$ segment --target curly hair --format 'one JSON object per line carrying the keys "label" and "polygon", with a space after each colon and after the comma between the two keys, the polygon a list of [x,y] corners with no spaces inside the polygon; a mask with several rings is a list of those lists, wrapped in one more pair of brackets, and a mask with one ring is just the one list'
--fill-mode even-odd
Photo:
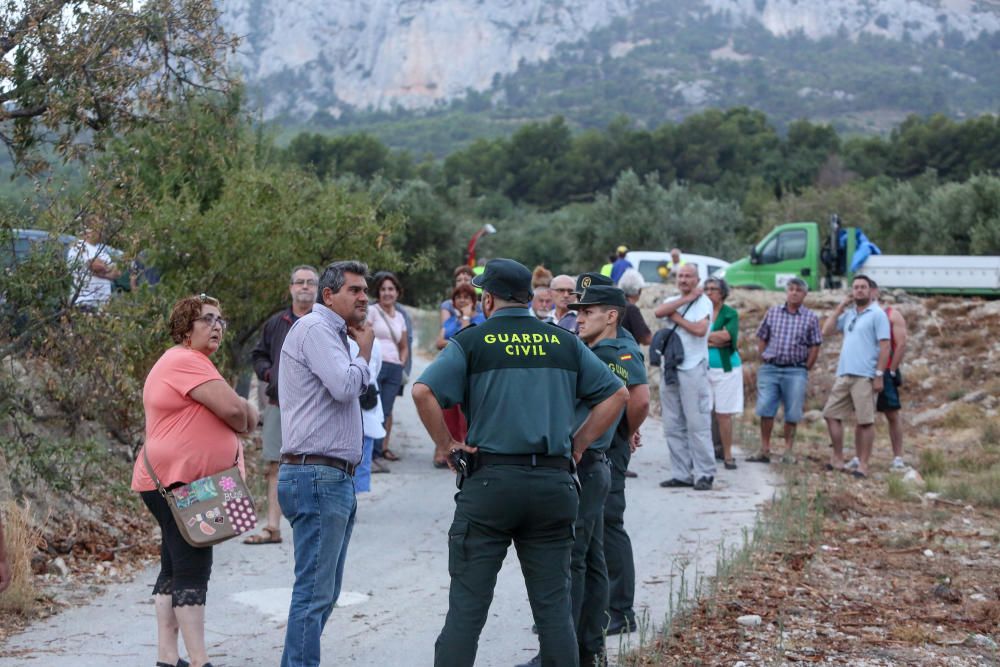
{"label": "curly hair", "polygon": [[469,297],[474,305],[477,303],[478,297],[475,288],[468,284],[460,284],[453,289],[451,296],[452,302],[453,304],[458,295],[463,295]]}
{"label": "curly hair", "polygon": [[169,329],[172,340],[178,344],[182,343],[186,334],[192,331],[195,320],[201,316],[202,307],[207,304],[221,309],[219,301],[214,298],[203,294],[183,298],[177,301],[173,307],[169,319]]}

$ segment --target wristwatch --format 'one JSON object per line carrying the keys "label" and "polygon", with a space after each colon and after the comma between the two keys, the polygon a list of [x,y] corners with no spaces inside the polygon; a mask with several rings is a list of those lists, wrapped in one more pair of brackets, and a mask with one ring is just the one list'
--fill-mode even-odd
{"label": "wristwatch", "polygon": [[883,377],[884,373],[882,370],[876,370],[875,373],[875,377]]}

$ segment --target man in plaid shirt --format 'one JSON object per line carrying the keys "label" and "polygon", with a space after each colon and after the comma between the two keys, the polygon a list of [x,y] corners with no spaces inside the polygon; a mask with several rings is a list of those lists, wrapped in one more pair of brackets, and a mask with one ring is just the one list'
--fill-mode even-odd
{"label": "man in plaid shirt", "polygon": [[802,305],[808,291],[807,283],[799,278],[792,278],[786,284],[786,304],[770,307],[756,332],[758,351],[763,362],[758,371],[757,382],[758,398],[756,412],[761,421],[761,448],[758,454],[748,457],[748,462],[770,463],[771,432],[779,404],[783,405],[785,453],[783,458],[791,461],[796,427],[802,416],[809,371],[815,363],[822,340],[818,316]]}

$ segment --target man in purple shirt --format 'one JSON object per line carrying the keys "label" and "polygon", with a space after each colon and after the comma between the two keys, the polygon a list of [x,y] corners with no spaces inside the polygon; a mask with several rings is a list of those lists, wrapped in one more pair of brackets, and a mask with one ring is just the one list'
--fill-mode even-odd
{"label": "man in purple shirt", "polygon": [[[368,300],[365,263],[342,261],[329,264],[319,280],[319,303],[292,325],[281,349],[278,383],[281,400],[282,443],[278,483],[278,497],[283,513],[292,526],[295,563],[295,576],[281,667],[317,667],[320,663],[320,636],[339,595],[347,549],[355,519],[356,507],[353,473],[362,458],[363,430],[359,399],[372,379],[368,365],[374,340],[373,328],[366,321]],[[359,356],[351,357],[348,335],[358,343]]]}
{"label": "man in purple shirt", "polygon": [[758,350],[763,363],[757,373],[757,388],[758,396],[756,412],[761,421],[761,451],[746,460],[750,462],[770,463],[771,436],[774,420],[780,403],[784,409],[784,425],[785,457],[791,460],[797,424],[802,417],[809,371],[815,363],[822,340],[818,317],[810,310],[802,305],[808,291],[807,283],[799,278],[791,278],[786,285],[786,303],[768,310],[756,333]]}

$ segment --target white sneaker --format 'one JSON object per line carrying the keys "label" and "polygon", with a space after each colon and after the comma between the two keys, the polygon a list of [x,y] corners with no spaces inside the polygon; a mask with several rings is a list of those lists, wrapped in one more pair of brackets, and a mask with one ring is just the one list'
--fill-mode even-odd
{"label": "white sneaker", "polygon": [[890,467],[894,470],[901,470],[907,468],[907,466],[904,461],[902,457],[895,457]]}
{"label": "white sneaker", "polygon": [[854,470],[858,468],[860,464],[858,457],[854,456],[845,466],[846,469]]}

